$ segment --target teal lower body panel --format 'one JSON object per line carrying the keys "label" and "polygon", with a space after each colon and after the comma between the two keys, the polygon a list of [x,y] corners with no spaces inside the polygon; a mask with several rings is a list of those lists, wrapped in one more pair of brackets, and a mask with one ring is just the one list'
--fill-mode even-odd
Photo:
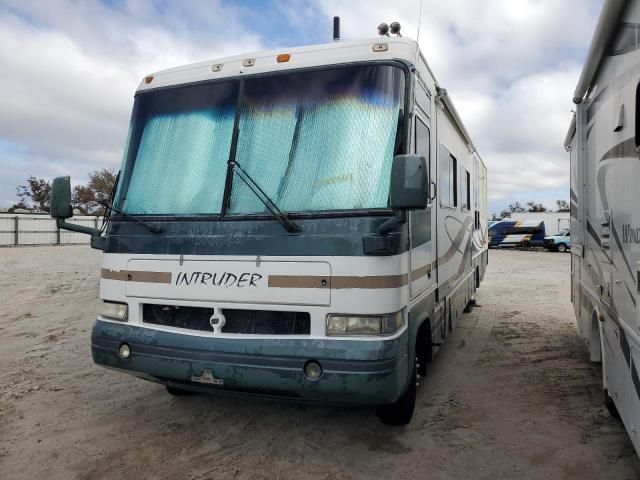
{"label": "teal lower body panel", "polygon": [[[396,338],[375,340],[331,339],[319,339],[217,338],[162,331],[123,323],[109,322],[97,319],[92,331],[92,354],[95,363],[104,367],[113,368],[168,385],[203,391],[280,397],[312,402],[379,405],[395,402],[405,390],[409,380],[409,351],[408,330]],[[311,359],[321,364],[322,374],[318,380],[310,380],[304,374],[304,366]],[[125,361],[118,356],[119,346],[124,343],[129,345],[132,354]]]}

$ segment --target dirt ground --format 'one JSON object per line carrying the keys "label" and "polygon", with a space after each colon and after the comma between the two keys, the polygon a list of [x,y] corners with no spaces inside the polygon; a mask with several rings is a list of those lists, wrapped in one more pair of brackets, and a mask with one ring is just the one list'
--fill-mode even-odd
{"label": "dirt ground", "polygon": [[206,396],[175,398],[165,393],[163,387],[94,366],[90,354],[90,328],[99,308],[98,283],[100,253],[84,247],[0,248],[0,479],[214,479],[389,478],[416,479],[639,479],[640,464],[620,422],[610,417],[601,403],[599,366],[590,364],[577,333],[569,297],[569,254],[491,250],[488,274],[478,294],[478,307],[463,317],[420,386],[416,414],[409,427],[386,427],[377,420],[374,409],[312,406],[261,400]]}

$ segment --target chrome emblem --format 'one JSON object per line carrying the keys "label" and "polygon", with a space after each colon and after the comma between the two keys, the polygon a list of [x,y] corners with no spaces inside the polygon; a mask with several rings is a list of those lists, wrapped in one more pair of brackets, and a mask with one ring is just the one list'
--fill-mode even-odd
{"label": "chrome emblem", "polygon": [[210,324],[213,329],[213,333],[217,335],[220,333],[222,328],[226,324],[226,319],[222,312],[218,307],[214,307],[214,311],[209,320]]}

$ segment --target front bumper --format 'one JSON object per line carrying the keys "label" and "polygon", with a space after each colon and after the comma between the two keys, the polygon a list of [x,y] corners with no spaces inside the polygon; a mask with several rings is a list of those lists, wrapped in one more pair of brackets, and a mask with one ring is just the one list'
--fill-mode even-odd
{"label": "front bumper", "polygon": [[[176,387],[217,392],[263,395],[326,403],[385,404],[395,402],[404,391],[408,381],[408,328],[397,338],[376,340],[320,339],[217,338],[162,331],[123,323],[108,322],[98,319],[93,327],[91,343],[94,362],[99,365],[124,371],[157,382]],[[303,373],[304,366],[308,360],[319,361],[324,372],[318,380],[309,380]],[[128,343],[132,355],[126,360],[119,359],[118,350],[122,343]],[[213,376],[217,384],[203,383],[197,379]]]}

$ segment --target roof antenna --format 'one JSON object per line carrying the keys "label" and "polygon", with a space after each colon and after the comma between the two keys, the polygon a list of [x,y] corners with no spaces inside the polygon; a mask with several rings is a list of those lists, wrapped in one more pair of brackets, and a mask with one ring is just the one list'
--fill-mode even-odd
{"label": "roof antenna", "polygon": [[420,12],[419,10],[418,28],[416,38],[416,43],[420,42],[419,41],[420,33],[421,23],[423,8],[423,0],[420,0],[420,7],[419,5]]}
{"label": "roof antenna", "polygon": [[336,42],[340,40],[340,17],[338,16],[334,16],[333,19],[333,40]]}

